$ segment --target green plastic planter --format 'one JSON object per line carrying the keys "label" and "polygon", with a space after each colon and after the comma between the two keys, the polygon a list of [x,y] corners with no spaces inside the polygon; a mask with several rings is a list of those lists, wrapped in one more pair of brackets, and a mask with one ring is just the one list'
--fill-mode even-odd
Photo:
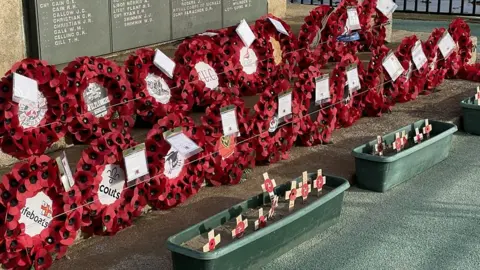
{"label": "green plastic planter", "polygon": [[[252,233],[225,246],[221,246],[212,252],[204,253],[181,245],[199,235],[207,232],[235,218],[249,209],[254,209],[271,200],[266,193],[253,197],[202,222],[193,226],[182,232],[169,238],[167,242],[167,247],[172,253],[173,268],[177,270],[195,270],[212,269],[224,270],[237,269],[241,270],[248,269],[258,269],[275,258],[285,253],[301,243],[311,238],[336,223],[340,215],[345,191],[350,186],[347,180],[326,175],[326,186],[334,189],[312,203],[273,223],[269,224],[264,228]],[[290,182],[275,188],[276,195],[284,194],[290,188]],[[316,179],[316,173],[309,175],[310,179]],[[249,230],[254,230],[249,220]]]}
{"label": "green plastic planter", "polygon": [[463,127],[465,131],[466,132],[470,134],[479,135],[480,135],[480,106],[475,104],[474,103],[474,97],[472,97],[462,101],[461,104],[463,112]]}
{"label": "green plastic planter", "polygon": [[[454,124],[429,120],[429,122],[432,126],[432,130],[430,139],[400,152],[392,156],[380,156],[372,155],[372,150],[377,141],[375,140],[354,149],[352,153],[355,158],[356,172],[356,179],[359,187],[370,190],[380,192],[384,192],[397,185],[408,180],[447,158],[451,147],[451,143],[453,135],[458,129]],[[395,138],[395,134],[404,130],[408,133],[409,138],[413,138],[415,134],[415,128],[423,129],[425,120],[421,120],[411,125],[388,134],[383,137],[387,145],[392,145]]]}

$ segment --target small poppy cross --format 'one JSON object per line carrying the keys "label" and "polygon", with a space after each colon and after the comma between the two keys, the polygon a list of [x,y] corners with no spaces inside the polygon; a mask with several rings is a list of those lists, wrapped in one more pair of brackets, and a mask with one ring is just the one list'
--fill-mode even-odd
{"label": "small poppy cross", "polygon": [[398,152],[400,152],[403,146],[403,139],[404,138],[400,137],[400,133],[396,133],[395,138],[396,136],[396,138],[393,144],[393,149],[394,149]]}
{"label": "small poppy cross", "polygon": [[383,152],[385,149],[385,144],[383,140],[382,136],[377,136],[377,144],[375,144],[374,149],[374,154],[376,154],[380,156],[383,156]]}
{"label": "small poppy cross", "polygon": [[304,172],[303,173],[303,180],[300,184],[299,182],[299,188],[301,191],[301,195],[303,199],[304,204],[308,198],[308,196],[311,191],[311,186],[308,182],[308,172],[306,171]]}
{"label": "small poppy cross", "polygon": [[408,136],[406,132],[407,131],[402,131],[402,149],[405,148],[408,143]]}
{"label": "small poppy cross", "polygon": [[314,188],[318,189],[317,190],[317,196],[320,196],[321,190],[322,192],[323,187],[326,183],[326,177],[322,175],[324,174],[320,168],[317,173],[317,178],[314,182]]}
{"label": "small poppy cross", "polygon": [[294,207],[295,201],[298,196],[299,196],[297,192],[297,188],[296,181],[292,181],[291,184],[291,188],[290,190],[286,192],[285,199],[288,200],[289,200],[289,211],[291,211]]}
{"label": "small poppy cross", "polygon": [[266,226],[267,218],[265,215],[264,217],[263,208],[260,208],[259,211],[259,219],[255,221],[255,230],[257,230],[265,227]]}
{"label": "small poppy cross", "polygon": [[423,134],[427,136],[428,139],[430,136],[431,131],[432,133],[432,126],[433,125],[429,124],[429,120],[427,118],[425,121],[425,127],[423,129]]}
{"label": "small poppy cross", "polygon": [[477,86],[477,91],[475,97],[475,103],[476,105],[480,105],[480,86]]}
{"label": "small poppy cross", "polygon": [[239,215],[236,219],[236,227],[233,231],[232,229],[232,237],[235,238],[239,238],[243,237],[245,230],[248,226],[248,219],[242,220],[242,215]]}
{"label": "small poppy cross", "polygon": [[219,234],[215,236],[214,230],[211,230],[208,234],[208,242],[207,244],[203,246],[203,251],[204,253],[208,252],[213,251],[220,242],[221,241],[221,237],[220,234]]}
{"label": "small poppy cross", "polygon": [[275,195],[274,196],[271,202],[271,207],[268,214],[268,218],[271,219],[274,217],[275,213],[276,206],[277,208],[278,206],[278,201],[279,197]]}
{"label": "small poppy cross", "polygon": [[271,199],[271,201],[274,196],[274,188],[276,187],[276,183],[274,179],[270,179],[268,173],[264,173],[263,175],[264,179],[264,183],[262,185],[262,189],[263,191],[268,193]]}
{"label": "small poppy cross", "polygon": [[414,138],[414,142],[417,144],[421,142],[423,139],[423,135],[424,134],[420,133],[419,128],[416,128],[415,131],[416,134]]}

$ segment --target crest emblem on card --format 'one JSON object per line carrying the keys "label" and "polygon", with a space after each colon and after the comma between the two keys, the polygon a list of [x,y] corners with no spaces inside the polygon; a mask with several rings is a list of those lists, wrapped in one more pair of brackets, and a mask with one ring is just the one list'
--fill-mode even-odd
{"label": "crest emblem on card", "polygon": [[41,212],[42,216],[49,218],[52,218],[53,210],[52,211],[52,206],[47,203],[48,202],[43,201],[42,203],[41,210],[42,210]]}
{"label": "crest emblem on card", "polygon": [[219,154],[224,158],[222,159],[226,159],[235,153],[235,136],[233,135],[229,136],[222,136],[219,140],[217,144],[218,144],[218,148]]}

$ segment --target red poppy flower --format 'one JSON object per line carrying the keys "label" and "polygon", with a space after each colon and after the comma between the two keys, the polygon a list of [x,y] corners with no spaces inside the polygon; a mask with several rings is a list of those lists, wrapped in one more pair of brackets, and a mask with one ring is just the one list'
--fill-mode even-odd
{"label": "red poppy flower", "polygon": [[457,75],[457,78],[467,80],[478,82],[480,82],[480,63],[478,63],[471,65],[467,65],[462,68]]}
{"label": "red poppy flower", "polygon": [[[424,91],[419,94],[425,94],[427,95],[434,91],[435,88],[442,83],[445,78],[448,69],[446,68],[445,64],[445,60],[442,55],[438,46],[438,43],[446,30],[443,28],[435,28],[428,39],[425,43],[425,53],[428,60],[428,69],[427,78]],[[452,60],[456,57],[456,53],[453,52],[448,59]]]}
{"label": "red poppy flower", "polygon": [[365,0],[361,5],[359,11],[359,17],[360,25],[362,25],[362,28],[359,32],[361,39],[360,51],[373,51],[382,46],[385,45],[386,33],[386,26],[389,19],[385,15],[376,8],[377,4],[377,0]]}
{"label": "red poppy flower", "polygon": [[[61,120],[67,122],[68,130],[74,136],[76,140],[83,143],[87,143],[101,136],[111,130],[121,132],[125,135],[133,126],[133,111],[134,105],[132,101],[133,95],[124,70],[111,61],[100,58],[92,57],[81,57],[71,62],[62,72],[60,79],[62,92],[60,94],[60,100],[62,103],[62,113]],[[73,95],[76,100],[71,100]]]}
{"label": "red poppy flower", "polygon": [[447,73],[447,78],[454,78],[459,71],[462,67],[468,64],[472,56],[472,49],[474,45],[471,39],[471,34],[469,25],[461,18],[455,18],[449,26],[448,31],[452,37],[456,44],[456,50],[455,48],[456,56],[452,62],[445,62],[446,65],[449,66]]}

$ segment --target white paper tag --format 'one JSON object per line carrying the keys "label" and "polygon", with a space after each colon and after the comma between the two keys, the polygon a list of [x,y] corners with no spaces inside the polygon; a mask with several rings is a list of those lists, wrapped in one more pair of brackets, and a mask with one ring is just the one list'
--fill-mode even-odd
{"label": "white paper tag", "polygon": [[163,78],[152,73],[149,73],[146,78],[145,80],[147,84],[147,90],[150,95],[151,96],[158,102],[165,105],[169,103],[171,98],[171,91],[168,85],[164,79]]}
{"label": "white paper tag", "polygon": [[243,68],[243,70],[246,74],[250,75],[256,72],[257,70],[257,61],[258,59],[256,54],[255,51],[249,48],[245,47],[243,47],[240,51],[240,62]]}
{"label": "white paper tag", "polygon": [[390,76],[394,82],[396,81],[401,74],[405,71],[403,67],[396,56],[393,52],[389,52],[391,53],[383,60],[383,66]]}
{"label": "white paper tag", "polygon": [[18,118],[21,126],[26,129],[31,128],[38,127],[45,116],[48,110],[47,101],[43,94],[40,92],[38,92],[38,101],[34,102],[25,99],[21,99],[18,103]]}
{"label": "white paper tag", "polygon": [[97,192],[100,203],[104,205],[110,205],[116,202],[120,197],[122,192],[125,185],[125,173],[123,169],[119,165],[113,164],[107,164],[104,169],[102,175],[101,174],[102,179],[100,183],[99,188]]}
{"label": "white paper tag", "polygon": [[218,33],[210,32],[205,32],[198,35],[201,36],[206,36],[213,37],[218,36]]}
{"label": "white paper tag", "polygon": [[327,73],[326,75],[319,77],[315,79],[316,84],[315,93],[315,102],[320,105],[324,103],[329,102],[331,98],[330,91],[329,80],[329,76]]}
{"label": "white paper tag", "polygon": [[422,45],[420,41],[417,41],[415,45],[412,49],[412,59],[415,65],[417,70],[421,69],[423,66],[427,61],[427,59],[422,47]]}
{"label": "white paper tag", "polygon": [[383,14],[388,17],[391,14],[398,8],[398,5],[394,2],[391,0],[378,0],[376,8]]}
{"label": "white paper tag", "polygon": [[170,78],[173,79],[174,70],[176,65],[175,62],[166,55],[161,51],[157,49],[156,52],[154,59],[154,65]]}
{"label": "white paper tag", "polygon": [[179,151],[179,153],[187,159],[188,158],[204,150],[198,146],[195,142],[188,137],[182,132],[178,133],[172,134],[171,136],[167,136],[166,140],[172,147]]}
{"label": "white paper tag", "polygon": [[239,132],[238,124],[237,119],[236,108],[233,106],[229,106],[227,107],[221,108],[221,115],[223,131],[224,136],[228,136],[236,134]]}
{"label": "white paper tag", "polygon": [[18,104],[22,99],[28,100],[34,102],[38,102],[38,96],[39,90],[37,81],[36,81],[25,76],[21,75],[17,73],[13,73],[13,95],[12,100]]}
{"label": "white paper tag", "polygon": [[289,92],[280,95],[278,99],[278,118],[281,119],[286,116],[288,116],[292,114],[292,93],[291,91],[287,91]]}
{"label": "white paper tag", "polygon": [[129,184],[133,182],[139,178],[149,174],[148,166],[145,149],[145,144],[141,144],[136,146],[129,149],[124,150],[123,154],[126,171],[128,183]]}
{"label": "white paper tag", "polygon": [[169,151],[165,157],[164,170],[164,174],[167,178],[172,179],[173,179],[177,178],[180,174],[185,164],[185,158],[182,154],[178,153],[180,152],[173,147],[169,150]]}
{"label": "white paper tag", "polygon": [[411,60],[409,63],[409,68],[405,76],[407,80],[409,80],[411,76],[411,74],[413,70],[413,64]]}
{"label": "white paper tag", "polygon": [[248,24],[244,18],[240,23],[236,29],[236,31],[239,36],[246,47],[250,47],[251,45],[255,40],[255,36],[253,32]]}
{"label": "white paper tag", "polygon": [[198,62],[195,66],[195,70],[196,70],[200,80],[205,83],[206,87],[212,89],[216,89],[219,85],[219,79],[217,74],[213,68],[213,67],[208,64],[204,62]]}
{"label": "white paper tag", "polygon": [[288,36],[289,34],[288,32],[280,21],[277,20],[272,18],[268,18],[270,21],[274,26],[278,32]]}
{"label": "white paper tag", "polygon": [[347,17],[348,15],[347,23],[350,30],[360,30],[361,28],[356,7],[349,7],[347,10]]}
{"label": "white paper tag", "polygon": [[454,50],[456,47],[456,46],[455,42],[447,30],[445,33],[441,39],[438,44],[438,46],[445,60],[446,59],[447,59]]}
{"label": "white paper tag", "polygon": [[350,94],[351,95],[355,92],[361,89],[361,86],[359,77],[358,70],[356,65],[351,65],[347,70],[347,81]]}
{"label": "white paper tag", "polygon": [[108,95],[107,90],[102,86],[97,83],[90,83],[85,91],[84,90],[83,97],[84,101],[87,106],[87,110],[97,117],[103,117],[107,115],[110,101]]}
{"label": "white paper tag", "polygon": [[74,185],[75,184],[73,176],[68,161],[68,160],[66,155],[64,151],[60,156],[56,158],[57,165],[59,169],[60,177],[61,180],[64,187],[65,191],[69,191]]}
{"label": "white paper tag", "polygon": [[21,214],[19,222],[25,224],[25,234],[33,237],[40,234],[43,230],[47,228],[52,220],[53,216],[53,203],[50,197],[49,197],[42,191],[31,198],[26,199],[25,207],[20,210]]}

